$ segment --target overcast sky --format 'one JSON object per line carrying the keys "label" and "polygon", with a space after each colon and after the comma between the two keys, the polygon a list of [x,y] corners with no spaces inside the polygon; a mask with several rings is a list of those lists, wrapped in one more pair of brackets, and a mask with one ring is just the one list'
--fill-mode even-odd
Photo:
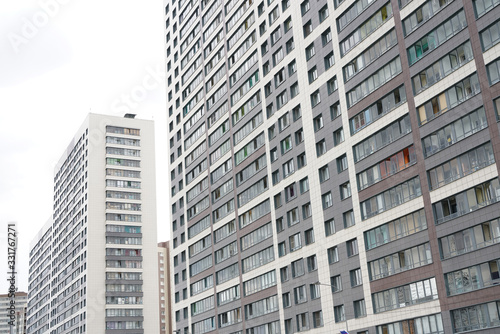
{"label": "overcast sky", "polygon": [[7,222],[17,222],[19,235],[17,258],[18,286],[20,291],[27,291],[28,261],[29,244],[52,213],[53,168],[89,112],[123,116],[126,111],[138,114],[138,118],[155,119],[157,140],[158,241],[168,239],[167,145],[165,109],[163,0],[39,0],[2,1],[0,9],[0,255],[0,294],[7,292],[6,270],[7,252]]}

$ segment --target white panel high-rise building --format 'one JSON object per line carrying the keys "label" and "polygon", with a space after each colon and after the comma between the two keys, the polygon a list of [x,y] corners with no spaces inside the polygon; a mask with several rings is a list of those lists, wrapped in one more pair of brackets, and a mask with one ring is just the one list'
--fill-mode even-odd
{"label": "white panel high-rise building", "polygon": [[31,244],[30,257],[29,296],[27,314],[27,333],[137,333],[159,333],[158,308],[158,279],[154,126],[152,121],[135,119],[133,114],[123,117],[89,114],[58,163],[54,172],[53,216]]}

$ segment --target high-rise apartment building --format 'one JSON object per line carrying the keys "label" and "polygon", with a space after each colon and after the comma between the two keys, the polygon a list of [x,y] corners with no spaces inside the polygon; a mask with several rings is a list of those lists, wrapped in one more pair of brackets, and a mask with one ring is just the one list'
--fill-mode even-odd
{"label": "high-rise apartment building", "polygon": [[217,333],[335,333],[345,329],[352,333],[457,333],[480,329],[493,334],[500,325],[500,229],[499,138],[500,86],[500,0],[241,0],[165,0],[167,83],[172,225],[173,329],[185,334]]}
{"label": "high-rise apartment building", "polygon": [[54,181],[53,216],[31,244],[27,333],[159,333],[158,308],[158,265],[157,242],[154,125],[152,121],[134,119],[134,114],[123,117],[89,114],[55,168]]}
{"label": "high-rise apartment building", "polygon": [[158,264],[159,272],[158,270],[159,290],[159,314],[160,334],[168,334],[172,333],[171,308],[171,301],[170,258],[170,253],[169,242],[158,242]]}
{"label": "high-rise apartment building", "polygon": [[4,294],[0,295],[0,334],[26,334],[26,318],[27,294],[26,292],[16,292],[13,299],[10,294]]}

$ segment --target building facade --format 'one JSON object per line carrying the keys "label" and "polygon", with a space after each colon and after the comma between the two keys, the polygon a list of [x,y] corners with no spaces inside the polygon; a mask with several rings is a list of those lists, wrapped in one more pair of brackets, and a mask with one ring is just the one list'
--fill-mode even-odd
{"label": "building facade", "polygon": [[159,316],[160,334],[172,333],[171,310],[170,264],[170,255],[169,242],[158,242],[158,264],[159,272],[158,270],[159,290]]}
{"label": "building facade", "polygon": [[166,0],[165,5],[166,64],[172,235],[172,328],[182,333],[295,333],[309,330],[313,333],[330,333],[348,329],[349,333],[457,333],[474,330],[492,333],[499,331],[500,187],[498,176],[500,155],[499,119],[500,105],[500,2],[496,0],[298,0]]}
{"label": "building facade", "polygon": [[154,125],[152,121],[134,119],[134,115],[119,117],[89,114],[55,168],[54,175],[54,202],[52,219],[45,225],[31,244],[27,333],[158,333],[158,270],[157,251]]}
{"label": "building facade", "polygon": [[[26,334],[26,313],[27,301],[28,297],[26,292],[15,292],[15,298],[11,298],[8,294],[4,294],[0,295],[0,334]],[[14,304],[11,302],[14,301]]]}

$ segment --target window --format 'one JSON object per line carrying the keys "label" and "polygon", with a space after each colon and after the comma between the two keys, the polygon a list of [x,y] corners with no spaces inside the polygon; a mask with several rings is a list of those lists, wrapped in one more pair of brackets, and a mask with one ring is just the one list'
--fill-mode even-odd
{"label": "window", "polygon": [[286,293],[282,294],[283,307],[286,308],[290,307],[291,305],[290,291]]}
{"label": "window", "polygon": [[419,176],[418,176],[399,184],[360,203],[361,209],[361,216],[362,220],[368,219],[376,215],[410,201],[417,197],[422,196]]}
{"label": "window", "polygon": [[276,136],[276,132],[275,125],[272,125],[272,126],[268,128],[268,134],[269,140],[271,140],[275,138]]}
{"label": "window", "polygon": [[280,47],[277,52],[274,53],[272,57],[273,57],[273,66],[276,66],[284,57],[284,55],[282,47]]}
{"label": "window", "polygon": [[365,301],[363,298],[362,300],[358,300],[353,302],[355,317],[356,318],[358,318],[366,316],[366,310]]}
{"label": "window", "polygon": [[314,230],[312,229],[313,228],[309,229],[304,232],[305,238],[305,244],[308,245],[309,245],[315,242],[314,234]]}
{"label": "window", "polygon": [[316,143],[316,152],[318,157],[326,153],[327,151],[326,142],[324,139]]}
{"label": "window", "polygon": [[300,304],[306,302],[307,302],[306,286],[304,285],[294,288],[294,292],[295,304]]}
{"label": "window", "polygon": [[298,119],[302,117],[301,112],[300,104],[298,105],[292,109],[292,113],[293,119],[294,122],[298,120]]}
{"label": "window", "polygon": [[278,72],[277,73],[274,77],[275,87],[276,88],[282,84],[285,80],[286,78],[285,73],[285,69],[283,68]]}
{"label": "window", "polygon": [[373,166],[357,174],[358,186],[360,190],[364,189],[393,175],[403,170],[416,163],[416,156],[414,147],[413,145],[387,158]]}
{"label": "window", "polygon": [[396,34],[395,29],[392,29],[364,51],[343,67],[344,80],[346,82],[353,78],[356,75],[363,69],[376,60],[380,58],[380,56],[397,44],[397,38]]}
{"label": "window", "polygon": [[320,9],[318,13],[319,15],[319,20],[321,24],[329,15],[329,12],[327,4]]}
{"label": "window", "polygon": [[310,284],[310,292],[311,300],[320,298],[321,296],[320,289],[320,285],[318,284]]}
{"label": "window", "polygon": [[289,279],[289,273],[288,266],[287,266],[280,269],[280,275],[281,281],[282,283],[288,281]]}
{"label": "window", "polygon": [[276,274],[274,270],[243,282],[243,287],[244,295],[247,296],[276,285]]}
{"label": "window", "polygon": [[269,26],[271,26],[276,20],[279,16],[279,10],[278,6],[275,6],[273,10],[270,12],[269,17]]}
{"label": "window", "polygon": [[430,279],[422,280],[394,288],[372,294],[372,298],[374,307],[374,313],[378,313],[427,302],[438,299],[438,294],[435,277]]}
{"label": "window", "polygon": [[261,46],[261,56],[263,56],[269,51],[269,47],[267,41],[267,39]]}
{"label": "window", "polygon": [[339,130],[334,131],[333,136],[334,142],[334,146],[336,146],[343,142],[344,142],[344,133],[343,128],[337,129]]}
{"label": "window", "polygon": [[332,264],[339,261],[338,249],[337,246],[336,246],[329,248],[327,251],[329,264]]}
{"label": "window", "polygon": [[275,296],[268,297],[257,301],[250,304],[245,305],[245,314],[247,320],[255,318],[278,310],[278,299],[277,295],[273,295]]}
{"label": "window", "polygon": [[284,242],[282,242],[278,244],[278,249],[279,257],[285,256],[287,254],[286,251],[286,243]]}
{"label": "window", "polygon": [[[404,86],[400,86],[393,91],[388,94],[380,99],[365,110],[350,119],[351,134],[354,134],[360,131],[367,126],[374,122],[400,105],[406,101],[406,95],[405,91]],[[407,132],[411,131],[410,123],[408,118],[408,127],[404,127],[409,131]]]}
{"label": "window", "polygon": [[309,186],[308,177],[305,178],[300,180],[299,183],[299,187],[301,194],[305,193],[305,192],[309,191]]}
{"label": "window", "polygon": [[330,219],[326,221],[325,220],[324,226],[325,224],[325,233],[327,237],[335,233],[335,226],[334,219]]}
{"label": "window", "polygon": [[213,239],[214,237],[214,242],[217,243],[228,237],[236,232],[236,225],[234,220],[233,220],[216,230],[214,232]]}
{"label": "window", "polygon": [[[235,161],[235,165],[238,165],[246,159],[251,155],[257,150],[265,144],[264,132],[261,132],[260,134],[247,144],[244,147],[234,154]],[[271,156],[271,161],[273,161],[272,158]]]}
{"label": "window", "polygon": [[264,2],[261,2],[258,7],[258,15],[259,17],[263,14],[264,10]]}
{"label": "window", "polygon": [[[272,179],[273,185],[275,185],[280,182],[280,175],[279,170],[277,170],[272,173]],[[281,195],[280,197],[280,202],[281,200]]]}
{"label": "window", "polygon": [[358,254],[358,245],[357,240],[356,238],[346,242],[348,256],[350,257]]}
{"label": "window", "polygon": [[424,156],[427,157],[440,151],[455,143],[460,141],[468,137],[486,127],[487,123],[483,107],[476,110],[439,130],[424,138],[423,139],[423,144]]}
{"label": "window", "polygon": [[293,159],[291,159],[289,160],[283,164],[283,176],[284,180],[286,178],[295,171],[293,164]]}
{"label": "window", "polygon": [[[499,231],[500,227],[500,219],[495,219],[474,226],[469,228],[441,238],[438,240],[441,251],[441,256],[444,260],[458,255],[471,252],[500,242],[499,234],[495,231]],[[475,239],[475,243],[471,241]]]}
{"label": "window", "polygon": [[326,55],[324,59],[325,71],[332,67],[335,63],[335,61],[333,51]]}
{"label": "window", "polygon": [[270,204],[270,200],[268,199],[259,204],[240,215],[238,217],[240,228],[242,228],[248,225],[261,218],[269,213],[271,209]]}
{"label": "window", "polygon": [[322,114],[319,115],[313,119],[313,123],[315,132],[316,132],[322,128],[323,128],[324,124],[323,121]]}
{"label": "window", "polygon": [[492,85],[500,81],[500,59],[496,59],[498,60],[492,62],[487,65],[486,66],[487,71],[490,85]]}
{"label": "window", "polygon": [[296,61],[294,60],[288,65],[288,69],[289,75],[290,76],[296,72],[297,68]]}
{"label": "window", "polygon": [[341,200],[343,200],[347,198],[351,197],[351,189],[350,182],[343,183],[345,184],[340,185],[340,194]]}
{"label": "window", "polygon": [[313,108],[318,105],[321,102],[320,93],[318,89],[317,91],[313,92],[310,97],[311,101],[311,104],[312,108]]}
{"label": "window", "polygon": [[361,269],[359,268],[357,269],[351,270],[350,273],[351,287],[362,285],[362,278]]}
{"label": "window", "polygon": [[469,99],[480,92],[480,87],[477,74],[473,74],[449,88],[446,91],[442,92],[425,103],[417,107],[417,111],[419,118],[420,124],[425,124],[436,117],[448,111],[458,105]]}
{"label": "window", "polygon": [[276,220],[276,224],[277,232],[280,232],[284,230],[283,218],[281,217]]}
{"label": "window", "polygon": [[301,234],[299,233],[298,233],[289,237],[289,244],[290,252],[292,252],[301,248],[302,248]]}
{"label": "window", "polygon": [[309,70],[308,73],[309,83],[311,83],[317,79],[318,78],[318,74],[316,66],[315,66]]}
{"label": "window", "polygon": [[315,51],[314,42],[307,47],[306,48],[305,53],[306,51],[306,59],[309,60],[315,55]]}
{"label": "window", "polygon": [[303,205],[302,204],[302,208],[303,218],[304,220],[312,216],[312,210],[311,205],[309,202]]}
{"label": "window", "polygon": [[496,0],[476,0],[474,1],[473,1],[476,17],[477,18],[481,17],[482,16],[500,4],[500,1]]}
{"label": "window", "polygon": [[331,192],[329,192],[327,193],[322,195],[322,200],[323,210],[325,210],[333,205],[333,200]]}
{"label": "window", "polygon": [[339,275],[331,277],[331,288],[333,293],[337,292],[342,290],[342,284],[341,277],[342,276]]}
{"label": "window", "polygon": [[282,9],[283,13],[289,6],[290,8],[291,1],[292,0],[282,0]]}
{"label": "window", "polygon": [[340,173],[348,168],[347,156],[345,154],[340,157],[336,159],[337,164],[337,168],[339,174]]}
{"label": "window", "polygon": [[289,114],[288,112],[283,115],[283,116],[278,119],[279,131],[280,133],[286,128],[290,125],[290,119]]}
{"label": "window", "polygon": [[304,141],[304,132],[302,128],[295,132],[295,137],[296,145],[298,145]]}
{"label": "window", "polygon": [[218,264],[228,259],[233,256],[237,255],[238,251],[237,242],[235,241],[219,249],[214,252],[215,256],[215,263]]}
{"label": "window", "polygon": [[286,34],[292,27],[292,22],[291,17],[289,17],[285,20],[284,25],[284,30]]}
{"label": "window", "polygon": [[436,62],[420,72],[412,78],[413,89],[416,95],[417,94],[433,85],[461,67],[473,59],[472,47],[470,41],[466,42],[450,52]]}
{"label": "window", "polygon": [[323,32],[321,36],[322,40],[323,47],[330,42],[331,42],[332,38],[332,36],[331,29],[329,28]]}
{"label": "window", "polygon": [[438,2],[427,1],[404,19],[402,22],[404,30],[405,36],[406,36],[424,23],[440,11],[444,7],[452,1],[448,0],[442,0]]}
{"label": "window", "polygon": [[[500,280],[499,271],[500,260],[496,259],[491,261],[472,266],[448,273],[444,274],[448,297],[458,294],[473,291],[498,284]],[[472,284],[470,279],[472,276]]]}
{"label": "window", "polygon": [[346,93],[347,103],[348,108],[350,108],[364,98],[373,92],[399,74],[402,70],[400,57],[398,56],[383,66],[376,72],[367,78],[362,82],[358,85],[354,87]]}
{"label": "window", "polygon": [[287,136],[286,138],[281,141],[280,140],[281,154],[283,155],[292,149],[292,141],[291,136]]}
{"label": "window", "polygon": [[[410,66],[436,48],[452,37],[468,25],[467,23],[464,11],[460,10],[459,12],[451,17],[419,40],[408,48],[407,49],[408,58]],[[486,50],[483,39],[483,49]],[[479,37],[483,37],[481,32]]]}
{"label": "window", "polygon": [[300,332],[309,330],[309,319],[307,311],[306,313],[303,313],[296,315],[297,329]]}
{"label": "window", "polygon": [[273,47],[280,38],[281,40],[281,30],[279,26],[271,33],[271,44]]}
{"label": "window", "polygon": [[266,97],[267,97],[272,93],[272,89],[271,82],[268,82],[264,87],[265,98]]}
{"label": "window", "polygon": [[377,333],[397,333],[398,331],[402,331],[402,328],[407,328],[412,333],[417,333],[422,327],[428,329],[433,328],[434,333],[444,333],[443,322],[442,323],[441,313],[437,313],[439,314],[430,315],[418,318],[415,318],[387,324],[376,326]]}
{"label": "window", "polygon": [[305,166],[307,165],[306,155],[305,152],[297,156],[297,161],[298,169],[300,169]]}
{"label": "window", "polygon": [[316,271],[317,269],[317,262],[316,255],[311,255],[313,256],[309,256],[306,260],[307,262],[308,270],[309,272]]}
{"label": "window", "polygon": [[258,158],[253,161],[242,170],[235,175],[236,183],[237,186],[241,185],[249,179],[251,178],[261,170],[265,168],[267,165],[266,155],[264,154]]}
{"label": "window", "polygon": [[346,320],[345,317],[344,305],[337,305],[339,306],[334,306],[334,313],[335,321],[336,323],[345,321]]}
{"label": "window", "polygon": [[281,109],[288,101],[288,97],[286,89],[276,97],[276,100],[277,110]]}
{"label": "window", "polygon": [[338,89],[338,85],[336,76],[332,77],[327,83],[327,89],[328,95],[330,95]]}
{"label": "window", "polygon": [[271,246],[260,251],[246,258],[242,259],[242,273],[246,273],[262,266],[273,261],[274,261],[274,248],[275,247]]}
{"label": "window", "polygon": [[306,0],[302,2],[300,6],[301,6],[301,10],[302,16],[310,10],[310,5],[309,0]]}
{"label": "window", "polygon": [[313,324],[314,328],[324,327],[323,326],[322,311],[320,310],[321,311],[316,311],[312,313],[313,319]]}
{"label": "window", "polygon": [[278,193],[278,194],[274,196],[274,202],[275,208],[278,208],[282,206],[282,202],[281,193]]}
{"label": "window", "polygon": [[[408,114],[397,120],[396,120],[361,142],[357,144],[353,147],[354,158],[355,162],[359,161],[363,159],[412,131],[409,116]],[[426,145],[424,144],[424,150]]]}
{"label": "window", "polygon": [[434,212],[436,224],[440,224],[474,211],[496,202],[500,199],[500,183],[498,178],[476,185],[474,188],[471,188],[432,204]]}
{"label": "window", "polygon": [[472,330],[498,327],[500,315],[499,311],[500,307],[500,301],[499,300],[491,302],[457,309],[451,311],[451,318],[453,323],[453,327],[456,333],[467,332]]}
{"label": "window", "polygon": [[217,305],[220,306],[231,302],[235,300],[240,299],[240,289],[239,284],[228,289],[223,290],[217,293]]}
{"label": "window", "polygon": [[368,262],[369,273],[371,281],[383,278],[426,265],[432,263],[432,256],[429,243],[427,243],[411,248],[402,250],[396,253],[390,254],[385,257],[372,261]]}
{"label": "window", "polygon": [[268,74],[270,70],[270,66],[269,61],[266,61],[263,65],[263,74],[264,76]]}
{"label": "window", "polygon": [[[423,210],[419,210],[377,227],[373,229],[369,230],[364,233],[366,247],[367,251],[376,247],[418,232],[427,228],[427,222]],[[443,252],[444,254],[444,247]]]}
{"label": "window", "polygon": [[[305,271],[304,270],[304,266],[303,259],[300,259],[291,263],[292,271],[292,277],[295,278],[304,275]],[[305,294],[305,285],[304,287],[304,296]]]}
{"label": "window", "polygon": [[340,44],[341,55],[343,56],[350,51],[357,45],[362,41],[366,39],[373,32],[392,17],[392,6],[390,2],[383,6],[377,11],[366,21],[353,31],[348,37],[343,40]]}

